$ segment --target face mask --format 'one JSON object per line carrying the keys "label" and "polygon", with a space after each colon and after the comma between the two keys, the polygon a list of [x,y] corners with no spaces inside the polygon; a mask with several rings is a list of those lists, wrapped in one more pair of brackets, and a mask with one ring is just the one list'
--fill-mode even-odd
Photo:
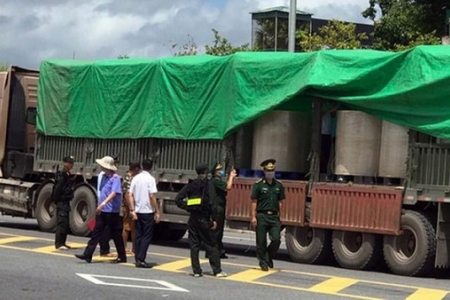
{"label": "face mask", "polygon": [[265,175],[266,178],[270,179],[274,178],[274,171],[269,171],[271,172],[266,172]]}
{"label": "face mask", "polygon": [[225,174],[223,170],[220,170],[218,173],[220,177],[223,177]]}

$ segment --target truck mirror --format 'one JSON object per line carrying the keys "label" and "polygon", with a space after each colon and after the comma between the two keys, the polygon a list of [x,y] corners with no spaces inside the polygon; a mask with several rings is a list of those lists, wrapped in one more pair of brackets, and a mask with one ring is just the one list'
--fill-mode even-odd
{"label": "truck mirror", "polygon": [[26,113],[26,123],[30,125],[36,125],[36,117],[37,111],[35,107],[28,107]]}

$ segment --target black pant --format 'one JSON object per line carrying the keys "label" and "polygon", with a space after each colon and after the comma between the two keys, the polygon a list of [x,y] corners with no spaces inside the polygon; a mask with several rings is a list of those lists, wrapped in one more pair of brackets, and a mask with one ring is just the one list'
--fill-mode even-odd
{"label": "black pant", "polygon": [[212,269],[214,274],[222,272],[221,267],[220,256],[216,241],[215,240],[213,231],[211,230],[212,222],[208,219],[204,217],[195,214],[191,214],[188,223],[188,230],[189,234],[188,236],[190,244],[191,263],[192,269],[194,274],[201,274],[202,271],[199,260],[199,252],[202,245],[203,245],[206,251]]}
{"label": "black pant", "polygon": [[[112,237],[111,236],[110,231],[107,226],[100,240],[100,253],[101,255],[105,255],[110,253],[110,245],[109,243]],[[120,230],[122,231],[123,224],[123,220],[121,216],[120,218]]]}
{"label": "black pant", "polygon": [[224,205],[218,205],[217,208],[217,214],[218,212],[217,221],[217,227],[216,231],[213,232],[219,251],[220,255],[225,253],[225,251],[222,240],[223,240],[225,221],[225,214],[226,210]]}
{"label": "black pant", "polygon": [[154,213],[147,213],[145,214],[137,213],[136,229],[135,252],[135,259],[136,263],[146,262],[145,261],[148,249],[152,239],[155,225],[155,217]]}
{"label": "black pant", "polygon": [[108,227],[106,227],[102,236],[101,237],[99,244],[100,242],[100,254],[102,255],[110,253],[110,248],[109,241],[111,240],[111,236],[110,231]]}
{"label": "black pant", "polygon": [[69,218],[70,204],[68,203],[58,203],[57,206],[57,223],[55,235],[55,247],[58,248],[62,246],[66,245],[67,236],[69,232]]}
{"label": "black pant", "polygon": [[91,237],[86,248],[85,247],[84,256],[92,259],[93,254],[103,235],[106,229],[109,229],[110,235],[113,240],[118,253],[118,258],[126,261],[126,255],[122,237],[121,234],[120,218],[119,213],[106,213],[102,212],[101,214],[96,216],[96,224]]}

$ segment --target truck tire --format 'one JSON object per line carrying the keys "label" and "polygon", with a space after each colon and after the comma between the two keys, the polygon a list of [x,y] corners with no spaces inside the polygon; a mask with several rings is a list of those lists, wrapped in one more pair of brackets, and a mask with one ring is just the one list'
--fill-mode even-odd
{"label": "truck tire", "polygon": [[385,236],[384,239],[383,251],[385,260],[390,270],[395,274],[406,276],[425,276],[431,272],[434,268],[434,263],[436,252],[436,242],[435,231],[431,223],[421,214],[415,211],[407,210],[401,217],[401,230],[404,232],[399,236]]}
{"label": "truck tire", "polygon": [[360,270],[368,270],[373,268],[379,262],[382,257],[382,240],[381,236],[369,233],[342,231],[334,230],[332,238],[332,246],[335,259],[342,268]]}
{"label": "truck tire", "polygon": [[287,249],[290,257],[294,262],[309,264],[318,264],[323,263],[331,256],[331,236],[330,231],[324,229],[314,228],[307,226],[303,227],[287,227],[286,230],[286,237],[285,237]]}
{"label": "truck tire", "polygon": [[96,196],[89,187],[85,186],[81,186],[76,188],[74,192],[74,197],[71,203],[70,223],[70,228],[72,232],[75,236],[87,236],[91,233],[86,223],[88,221],[96,215]]}
{"label": "truck tire", "polygon": [[53,201],[51,196],[53,191],[53,183],[48,183],[43,187],[39,193],[37,200],[35,211],[36,218],[39,226],[40,230],[46,232],[54,232],[57,224],[56,205]]}

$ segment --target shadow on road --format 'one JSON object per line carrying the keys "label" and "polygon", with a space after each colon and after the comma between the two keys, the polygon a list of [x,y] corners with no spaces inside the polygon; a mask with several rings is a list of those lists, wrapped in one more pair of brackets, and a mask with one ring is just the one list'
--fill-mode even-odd
{"label": "shadow on road", "polygon": [[21,223],[5,222],[1,222],[0,225],[0,227],[3,227],[13,229],[27,230],[39,232],[42,232],[37,224]]}

